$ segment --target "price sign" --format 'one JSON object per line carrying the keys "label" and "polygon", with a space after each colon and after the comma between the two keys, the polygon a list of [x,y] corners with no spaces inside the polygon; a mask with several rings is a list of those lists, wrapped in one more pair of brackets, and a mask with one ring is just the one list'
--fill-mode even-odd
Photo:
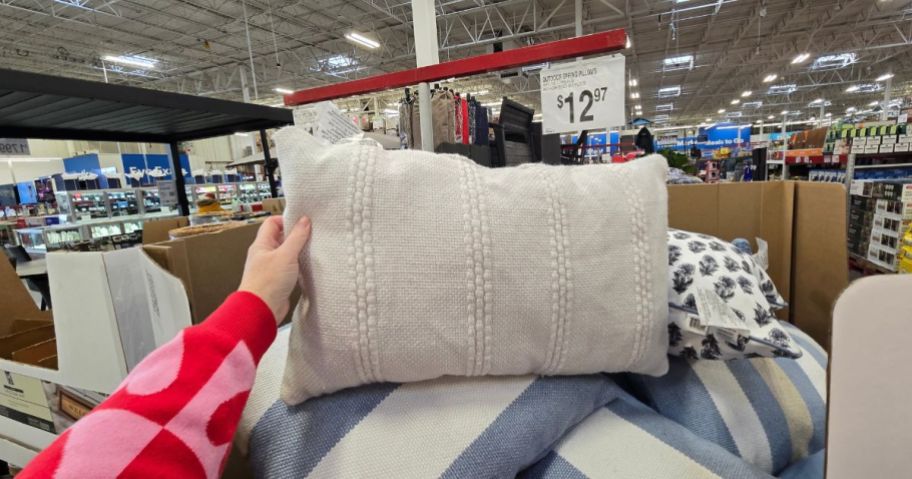
{"label": "price sign", "polygon": [[30,155],[28,140],[26,139],[4,138],[0,138],[0,155]]}
{"label": "price sign", "polygon": [[172,180],[160,180],[156,182],[159,192],[160,202],[162,206],[173,207],[178,204],[178,194],[176,182]]}
{"label": "price sign", "polygon": [[620,55],[611,56],[550,67],[541,71],[541,101],[543,113],[543,128],[545,134],[573,132],[590,129],[604,129],[625,124],[625,58]]}

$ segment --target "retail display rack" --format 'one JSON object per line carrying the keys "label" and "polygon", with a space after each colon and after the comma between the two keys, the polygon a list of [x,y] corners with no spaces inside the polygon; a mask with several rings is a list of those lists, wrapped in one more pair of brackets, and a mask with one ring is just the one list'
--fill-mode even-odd
{"label": "retail display rack", "polygon": [[[278,164],[270,155],[266,129],[293,124],[292,112],[286,109],[117,85],[10,70],[0,69],[0,137],[17,138],[162,143],[170,145],[171,172],[181,171],[178,161],[180,142],[227,135],[239,132],[260,131],[271,195],[278,196],[278,187],[274,174]],[[183,175],[174,174],[180,212],[185,215],[191,212]]]}

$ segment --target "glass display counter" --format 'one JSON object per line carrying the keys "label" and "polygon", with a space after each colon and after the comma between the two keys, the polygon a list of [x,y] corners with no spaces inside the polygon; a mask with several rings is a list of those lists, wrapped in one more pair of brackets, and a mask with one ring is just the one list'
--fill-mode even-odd
{"label": "glass display counter", "polygon": [[48,250],[53,250],[62,248],[67,243],[79,241],[83,240],[83,227],[79,225],[75,225],[67,227],[62,227],[58,226],[45,228],[44,231],[45,243]]}
{"label": "glass display counter", "polygon": [[160,212],[162,209],[160,196],[157,188],[145,188],[140,190],[140,192],[142,199],[142,213],[147,214]]}
{"label": "glass display counter", "polygon": [[25,228],[16,230],[16,233],[18,237],[19,244],[25,248],[28,253],[47,253],[47,248],[46,241],[44,237],[44,228]]}
{"label": "glass display counter", "polygon": [[111,217],[134,215],[141,213],[137,197],[137,190],[127,189],[121,190],[109,190],[107,193]]}
{"label": "glass display counter", "polygon": [[220,203],[224,207],[230,207],[238,195],[238,186],[235,184],[218,184],[217,187],[217,197]]}
{"label": "glass display counter", "polygon": [[76,192],[58,192],[56,196],[60,213],[68,218],[70,222],[75,222],[79,220],[105,218],[109,217],[107,197],[106,193],[102,191],[78,191]]}
{"label": "glass display counter", "polygon": [[18,245],[18,236],[15,232],[16,222],[14,221],[0,221],[0,245],[9,245],[13,246]]}
{"label": "glass display counter", "polygon": [[123,224],[119,223],[103,223],[105,224],[89,225],[90,237],[92,239],[106,238],[112,236],[121,235],[124,233],[123,228]]}

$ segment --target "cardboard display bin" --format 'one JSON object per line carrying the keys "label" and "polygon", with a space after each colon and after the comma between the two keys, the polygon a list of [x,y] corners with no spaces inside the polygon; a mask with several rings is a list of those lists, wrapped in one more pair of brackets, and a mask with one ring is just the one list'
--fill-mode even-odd
{"label": "cardboard display bin", "polygon": [[757,182],[704,185],[678,185],[669,187],[669,220],[672,227],[709,234],[729,241],[738,237],[754,240],[760,238],[768,242],[770,253],[768,274],[791,307],[781,312],[781,319],[788,320],[806,332],[829,351],[833,307],[838,297],[848,285],[848,250],[846,234],[846,191],[843,185],[802,182]]}
{"label": "cardboard display bin", "polygon": [[49,313],[40,311],[8,262],[0,262],[0,384],[0,459],[18,466],[24,465],[68,427],[98,404],[117,387],[135,365],[150,352],[172,338],[182,329],[190,325],[189,308],[183,286],[180,281],[161,269],[138,248],[101,253],[50,253],[47,258],[51,294],[54,299],[53,322]]}

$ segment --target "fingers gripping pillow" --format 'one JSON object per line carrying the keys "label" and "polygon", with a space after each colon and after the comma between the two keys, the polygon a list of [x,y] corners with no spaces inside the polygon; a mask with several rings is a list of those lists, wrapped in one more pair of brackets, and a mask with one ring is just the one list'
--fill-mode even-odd
{"label": "fingers gripping pillow", "polygon": [[460,157],[413,151],[386,152],[372,140],[356,139],[326,147],[298,128],[286,128],[276,135],[286,197],[285,223],[292,224],[305,214],[313,220],[313,236],[301,259],[302,280],[310,308],[296,310],[281,397],[290,404],[345,388],[375,382],[413,382],[445,376],[514,375],[528,374],[559,375],[629,371],[661,376],[667,369],[667,205],[664,158],[654,156],[623,165],[574,166],[525,165],[517,168],[486,169]]}

